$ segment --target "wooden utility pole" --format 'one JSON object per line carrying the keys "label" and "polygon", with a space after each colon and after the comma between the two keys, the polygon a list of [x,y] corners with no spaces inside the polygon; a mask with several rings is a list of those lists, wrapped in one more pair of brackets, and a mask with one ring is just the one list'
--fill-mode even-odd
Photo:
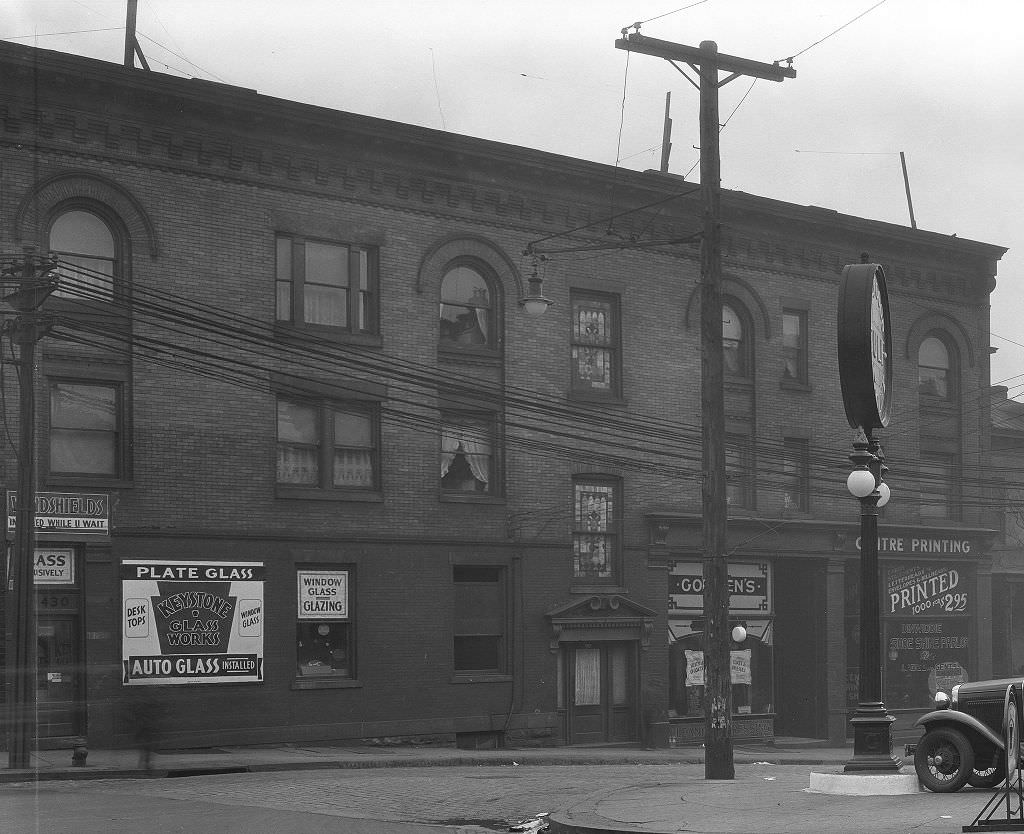
{"label": "wooden utility pole", "polygon": [[[678,68],[674,61],[684,61],[699,77],[700,109],[700,168],[704,216],[701,258],[701,386],[703,478],[702,497],[703,525],[705,728],[705,779],[734,779],[735,773],[733,754],[728,569],[726,557],[726,511],[724,421],[724,380],[722,348],[720,213],[719,87],[742,75],[780,82],[797,74],[791,67],[762,63],[719,53],[715,41],[705,41],[697,48],[645,37],[635,32],[615,42],[616,48],[662,57]],[[718,79],[721,70],[731,73],[722,80]]]}
{"label": "wooden utility pole", "polygon": [[149,72],[150,68],[139,43],[137,36],[137,12],[138,0],[128,0],[126,16],[124,62],[126,68],[135,68],[135,59],[136,54],[143,68]]}

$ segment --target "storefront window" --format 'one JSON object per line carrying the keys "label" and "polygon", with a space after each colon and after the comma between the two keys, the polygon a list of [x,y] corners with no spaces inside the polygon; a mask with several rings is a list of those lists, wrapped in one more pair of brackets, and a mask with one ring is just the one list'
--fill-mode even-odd
{"label": "storefront window", "polygon": [[354,656],[354,626],[351,607],[351,570],[309,568],[297,570],[296,674],[299,679],[331,679],[355,677]]}
{"label": "storefront window", "polygon": [[[746,621],[747,637],[741,642],[731,641],[730,651],[733,708],[736,715],[772,713],[772,669],[771,620]],[[671,623],[670,630],[673,640],[670,646],[670,716],[695,718],[703,716],[704,681],[703,622]]]}

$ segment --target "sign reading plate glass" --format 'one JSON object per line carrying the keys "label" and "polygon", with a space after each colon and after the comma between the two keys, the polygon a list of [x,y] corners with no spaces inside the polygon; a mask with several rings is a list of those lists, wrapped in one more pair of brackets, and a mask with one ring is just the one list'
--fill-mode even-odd
{"label": "sign reading plate glass", "polygon": [[879,264],[852,264],[845,267],[841,278],[838,314],[838,355],[841,386],[845,410],[850,426],[868,431],[888,426],[892,405],[892,353],[889,308],[884,272]]}
{"label": "sign reading plate glass", "polygon": [[69,548],[38,548],[34,551],[33,574],[34,585],[71,585],[75,584],[74,569],[74,551]]}
{"label": "sign reading plate glass", "polygon": [[264,566],[262,562],[202,562],[163,560],[123,560],[121,568],[123,685],[263,682],[263,628]]}
{"label": "sign reading plate glass", "polygon": [[327,571],[299,570],[297,574],[298,608],[298,620],[322,619],[344,619],[348,617],[348,571]]}

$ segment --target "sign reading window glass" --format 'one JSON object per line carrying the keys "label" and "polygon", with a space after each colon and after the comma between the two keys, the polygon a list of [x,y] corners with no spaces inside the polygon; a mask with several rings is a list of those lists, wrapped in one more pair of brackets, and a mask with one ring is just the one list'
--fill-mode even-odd
{"label": "sign reading window glass", "polygon": [[298,619],[303,620],[332,619],[331,620],[348,618],[348,571],[302,570],[297,571]]}
{"label": "sign reading window glass", "polygon": [[263,682],[263,617],[265,568],[262,562],[203,562],[160,560],[124,560],[121,564],[123,685]]}

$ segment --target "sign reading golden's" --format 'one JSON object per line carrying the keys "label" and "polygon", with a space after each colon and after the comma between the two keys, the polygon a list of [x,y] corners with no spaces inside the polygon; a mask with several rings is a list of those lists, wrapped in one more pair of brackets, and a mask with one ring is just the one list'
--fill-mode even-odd
{"label": "sign reading golden's", "polygon": [[121,567],[123,640],[123,685],[258,682],[263,681],[263,598],[264,566],[262,562],[193,562],[162,560],[124,560]]}

